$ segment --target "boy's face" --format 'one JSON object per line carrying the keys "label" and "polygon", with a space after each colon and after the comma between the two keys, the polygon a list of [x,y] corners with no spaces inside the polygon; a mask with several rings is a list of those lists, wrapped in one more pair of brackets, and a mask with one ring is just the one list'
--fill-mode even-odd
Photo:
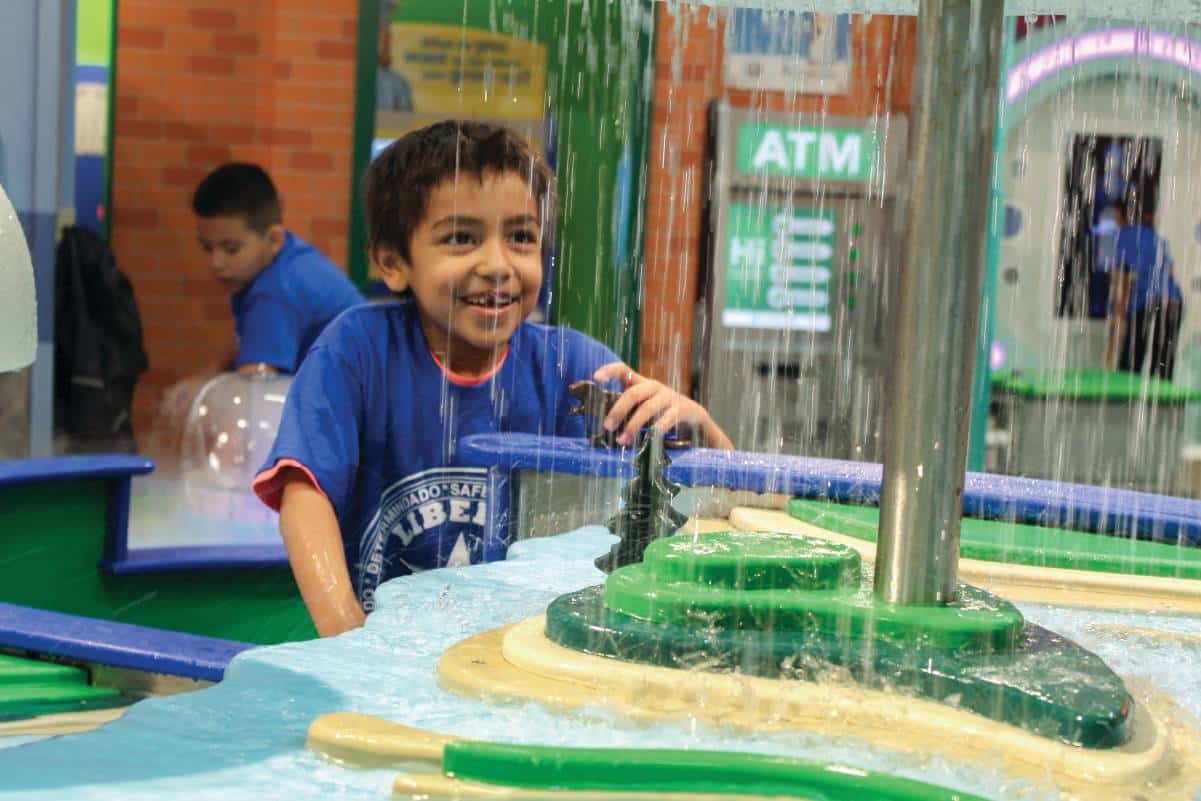
{"label": "boy's face", "polygon": [[464,174],[435,186],[430,195],[426,213],[410,237],[410,260],[406,262],[389,249],[379,249],[373,254],[389,288],[396,292],[411,289],[430,345],[438,353],[454,355],[452,366],[471,367],[482,361],[485,367],[535,307],[542,281],[542,239],[538,205],[526,180],[516,173],[478,175]]}
{"label": "boy's face", "polygon": [[245,288],[274,258],[282,246],[284,235],[282,224],[274,224],[261,234],[248,226],[244,216],[229,216],[197,217],[197,234],[200,245],[207,255],[209,269],[217,280],[232,294]]}

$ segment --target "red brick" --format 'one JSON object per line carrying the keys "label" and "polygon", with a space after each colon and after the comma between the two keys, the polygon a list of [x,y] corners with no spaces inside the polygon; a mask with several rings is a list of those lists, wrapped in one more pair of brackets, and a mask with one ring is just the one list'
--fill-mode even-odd
{"label": "red brick", "polygon": [[277,146],[292,146],[307,147],[311,145],[312,135],[308,130],[296,128],[260,128],[257,132],[257,140],[262,143]]}
{"label": "red brick", "polygon": [[327,61],[298,61],[292,65],[291,72],[294,79],[299,82],[325,85],[354,83],[354,73],[353,64],[332,64]]}
{"label": "red brick", "polygon": [[219,30],[234,29],[237,25],[237,18],[235,12],[229,10],[215,9],[193,9],[191,13],[191,22],[195,27]]}
{"label": "red brick", "polygon": [[133,96],[118,96],[116,111],[118,115],[132,117],[137,116],[138,112],[139,104],[138,98]]}
{"label": "red brick", "polygon": [[357,44],[353,42],[345,42],[324,40],[326,41],[318,41],[316,47],[316,54],[318,58],[332,60],[348,60],[353,61],[357,56]]}
{"label": "red brick", "polygon": [[194,187],[204,178],[206,171],[202,168],[191,166],[169,166],[162,170],[163,185],[179,187]]}
{"label": "red brick", "polygon": [[235,67],[233,59],[225,56],[215,56],[203,54],[193,54],[190,58],[191,69],[196,73],[218,75],[234,75]]}
{"label": "red brick", "polygon": [[177,275],[145,275],[136,277],[132,282],[137,296],[141,299],[178,296],[182,291],[182,279]]}
{"label": "red brick", "polygon": [[215,51],[222,54],[235,54],[250,55],[258,53],[260,49],[259,37],[253,34],[216,33],[213,37],[213,46]]}
{"label": "red brick", "polygon": [[214,321],[224,323],[230,322],[231,314],[228,299],[223,300],[210,300],[203,303],[201,309],[202,318],[207,321]]}
{"label": "red brick", "polygon": [[210,131],[211,141],[217,142],[233,146],[253,143],[255,139],[255,128],[243,125],[231,125],[222,124],[211,126]]}
{"label": "red brick", "polygon": [[128,47],[146,49],[162,49],[165,42],[165,35],[163,29],[159,28],[132,26],[122,26],[118,34],[118,48]]}
{"label": "red brick", "polygon": [[140,227],[155,227],[158,223],[158,215],[156,209],[126,206],[114,211],[112,217],[114,225],[119,224],[123,226]]}
{"label": "red brick", "polygon": [[157,120],[143,120],[127,118],[117,120],[115,127],[115,134],[119,137],[158,138],[162,135],[163,127],[161,122]]}
{"label": "red brick", "polygon": [[328,171],[333,168],[333,158],[329,153],[312,151],[299,151],[291,155],[289,159],[289,165],[297,169]]}
{"label": "red brick", "polygon": [[204,129],[203,125],[183,122],[172,121],[168,121],[163,123],[163,137],[176,140],[196,141],[203,140],[207,135]]}
{"label": "red brick", "polygon": [[316,218],[311,221],[309,229],[311,233],[314,237],[329,238],[345,238],[348,234],[348,221],[344,218]]}
{"label": "red brick", "polygon": [[187,6],[183,4],[170,3],[159,0],[121,0],[121,13],[119,17],[119,24],[124,25],[128,21],[136,20],[139,25],[152,27],[187,26],[190,22]]}
{"label": "red brick", "polygon": [[184,147],[179,143],[166,140],[151,141],[139,141],[135,147],[129,150],[114,154],[114,160],[117,164],[130,165],[159,166],[180,162],[184,157]]}
{"label": "red brick", "polygon": [[197,144],[187,147],[187,161],[193,164],[202,164],[217,165],[231,160],[231,152],[229,146],[217,145]]}
{"label": "red brick", "polygon": [[292,71],[292,67],[290,61],[274,61],[271,72],[273,78],[281,80],[290,78]]}

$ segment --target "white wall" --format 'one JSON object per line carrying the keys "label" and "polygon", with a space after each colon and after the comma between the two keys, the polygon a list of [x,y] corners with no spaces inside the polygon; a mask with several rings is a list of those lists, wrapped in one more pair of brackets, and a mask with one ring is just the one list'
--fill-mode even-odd
{"label": "white wall", "polygon": [[1201,219],[1201,110],[1177,91],[1142,80],[1113,79],[1078,85],[1043,102],[1009,132],[1003,169],[1005,200],[1021,212],[1024,226],[1015,237],[1002,240],[998,265],[996,336],[1009,352],[1008,368],[1100,367],[1106,341],[1103,321],[1057,319],[1054,314],[1058,291],[1055,282],[1066,171],[1074,137],[1081,134],[1159,137],[1164,143],[1157,228],[1169,242],[1185,299],[1178,363],[1182,368],[1190,356],[1201,358],[1201,246],[1196,235]]}

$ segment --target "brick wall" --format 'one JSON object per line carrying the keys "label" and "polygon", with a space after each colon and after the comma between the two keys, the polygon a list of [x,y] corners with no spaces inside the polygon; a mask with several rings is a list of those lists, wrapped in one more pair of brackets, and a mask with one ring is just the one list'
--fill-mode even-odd
{"label": "brick wall", "polygon": [[658,19],[654,108],[649,151],[646,257],[640,362],[641,371],[686,391],[690,384],[693,323],[701,256],[701,222],[704,184],[703,163],[709,101],[722,98],[734,106],[793,111],[799,113],[864,116],[909,110],[915,51],[916,19],[875,15],[868,21],[856,15],[852,27],[853,69],[851,92],[844,96],[802,95],[790,98],[783,93],[724,89],[721,69],[725,28],[724,12],[714,15],[709,7],[681,7],[674,13],[661,3]]}
{"label": "brick wall", "polygon": [[285,224],[345,267],[347,261],[358,1],[354,0],[120,0],[116,56],[116,96],[111,231],[118,262],[133,282],[141,310],[151,368],[142,378],[135,406],[135,424],[143,444],[151,430],[161,390],[215,357],[233,334],[227,298],[209,276],[196,238],[189,200],[197,182],[216,164],[232,159],[258,162],[271,173],[283,197]]}

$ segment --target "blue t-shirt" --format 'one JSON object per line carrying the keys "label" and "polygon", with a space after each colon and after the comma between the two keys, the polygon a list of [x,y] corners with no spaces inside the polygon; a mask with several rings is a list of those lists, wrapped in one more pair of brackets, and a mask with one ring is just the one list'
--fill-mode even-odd
{"label": "blue t-shirt", "polygon": [[1153,300],[1182,300],[1181,291],[1172,274],[1173,262],[1167,242],[1150,227],[1140,225],[1123,227],[1118,233],[1114,256],[1115,261],[1124,271],[1134,273],[1135,280],[1127,311],[1128,316],[1132,316]]}
{"label": "blue t-shirt", "polygon": [[471,434],[512,432],[584,437],[584,418],[568,414],[575,403],[567,388],[573,381],[589,379],[601,365],[619,360],[607,347],[576,331],[524,322],[517,328],[502,366],[491,378],[472,386],[451,382],[431,354],[412,300],[362,306],[343,314],[320,336],[291,384],[276,441],[259,478],[268,475],[280,460],[293,460],[306,467],[336,510],[355,594],[369,612],[376,586],[385,579],[429,568],[502,559],[507,549],[506,532],[491,532],[485,541],[488,486],[486,469],[455,467],[459,440]]}
{"label": "blue t-shirt", "polygon": [[238,338],[238,350],[234,367],[250,364],[265,363],[285,373],[294,373],[319,335],[329,322],[346,309],[364,302],[363,297],[342,271],[314,247],[288,232],[283,246],[272,262],[245,288],[230,297]]}

